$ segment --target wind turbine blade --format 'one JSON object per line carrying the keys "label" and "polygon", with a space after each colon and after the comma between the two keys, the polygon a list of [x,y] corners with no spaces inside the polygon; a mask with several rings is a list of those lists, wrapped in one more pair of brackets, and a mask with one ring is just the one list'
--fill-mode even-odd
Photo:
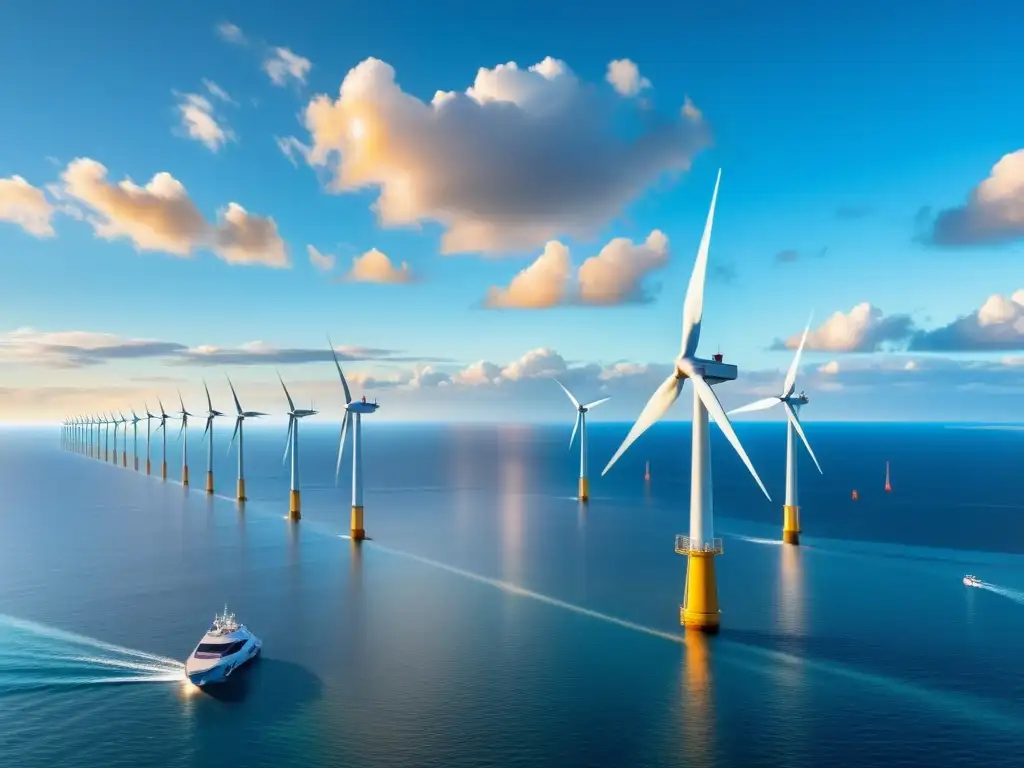
{"label": "wind turbine blade", "polygon": [[188,421],[184,418],[183,417],[181,426],[178,434],[177,439],[180,440],[183,433],[186,427],[187,422]]}
{"label": "wind turbine blade", "polygon": [[205,438],[211,427],[213,419],[213,417],[208,417],[206,421],[206,425],[204,429],[203,436],[201,437]]}
{"label": "wind turbine blade", "polygon": [[158,399],[158,403],[160,407],[161,413],[161,415],[165,415],[165,410],[163,404],[162,406],[162,401],[159,397]]}
{"label": "wind turbine blade", "polygon": [[229,377],[226,376],[231,390],[234,402],[236,406],[236,410],[238,414],[242,414],[242,409],[239,400],[231,382]]}
{"label": "wind turbine blade", "polygon": [[294,411],[295,409],[293,401],[280,375],[278,370],[278,376],[283,388],[287,398],[289,406],[290,411]]}
{"label": "wind turbine blade", "polygon": [[181,407],[181,411],[184,412],[186,411],[185,407],[183,403],[183,399],[179,389],[177,392],[179,395],[179,402]]}
{"label": "wind turbine blade", "polygon": [[735,409],[728,411],[726,415],[763,410],[783,402],[777,397],[770,397],[756,401]]}
{"label": "wind turbine blade", "polygon": [[288,428],[286,438],[286,444],[282,462],[283,464],[287,459],[291,442],[292,431],[294,426],[295,418],[293,415],[289,415]]}
{"label": "wind turbine blade", "polygon": [[684,301],[682,332],[681,353],[682,357],[694,357],[700,338],[705,278],[717,197],[721,176],[721,169],[719,169],[713,194],[702,237]]}
{"label": "wind turbine blade", "polygon": [[824,474],[805,434],[800,421],[795,410],[788,403],[784,403],[785,409],[790,422],[802,440],[816,466],[820,474]]}
{"label": "wind turbine blade", "polygon": [[606,474],[613,465],[635,440],[639,438],[646,430],[665,415],[678,398],[683,386],[685,379],[679,378],[673,373],[663,382],[649,400],[642,412],[625,439],[602,472],[602,476]]}
{"label": "wind turbine blade", "polygon": [[334,346],[328,334],[328,341],[331,348],[332,355],[343,387],[346,401],[346,405],[351,403],[352,399],[349,387],[343,373],[335,351]]}
{"label": "wind turbine blade", "polygon": [[228,452],[229,456],[235,439],[238,434],[242,419],[236,417],[235,428],[230,441],[229,440]]}
{"label": "wind turbine blade", "polygon": [[783,392],[782,397],[788,397],[793,393],[800,359],[809,331],[813,315],[809,318],[796,353],[787,374],[783,388]]}
{"label": "wind turbine blade", "polygon": [[577,431],[580,425],[582,414],[579,410],[577,414],[570,440],[569,448],[572,448]]}
{"label": "wind turbine blade", "polygon": [[555,381],[565,393],[568,397],[572,403],[574,407],[578,409],[580,407],[580,403],[576,399],[562,383],[556,379],[554,379]]}
{"label": "wind turbine blade", "polygon": [[208,403],[208,411],[212,412],[213,410],[212,406],[212,402],[208,388],[207,384],[204,378],[203,382],[206,395]]}
{"label": "wind turbine blade", "polygon": [[770,502],[771,498],[738,439],[726,414],[712,387],[700,376],[695,375],[691,377],[697,393],[712,419],[717,423],[734,449],[739,455],[766,497]]}
{"label": "wind turbine blade", "polygon": [[610,397],[607,397],[594,401],[583,406],[586,410],[590,410],[604,403],[611,399]]}
{"label": "wind turbine blade", "polygon": [[345,441],[347,433],[348,424],[351,418],[351,415],[347,410],[342,421],[342,425],[340,434],[338,455],[336,467],[336,487],[338,483],[343,456]]}

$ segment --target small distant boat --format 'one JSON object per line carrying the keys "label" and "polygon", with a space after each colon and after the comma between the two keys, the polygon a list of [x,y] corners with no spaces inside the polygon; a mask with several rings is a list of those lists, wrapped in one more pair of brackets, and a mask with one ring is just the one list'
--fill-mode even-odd
{"label": "small distant boat", "polygon": [[185,666],[186,675],[192,683],[199,687],[212,683],[225,682],[233,672],[259,656],[261,652],[262,642],[244,626],[236,621],[234,614],[227,614],[226,605],[223,614],[215,616],[212,625],[187,660]]}
{"label": "small distant boat", "polygon": [[650,463],[651,462],[647,461],[645,467],[645,475],[644,479],[649,481],[651,479],[650,468]]}
{"label": "small distant boat", "polygon": [[966,575],[963,579],[963,583],[968,586],[977,587],[984,586],[980,579],[972,575]]}
{"label": "small distant boat", "polygon": [[885,492],[891,492],[892,488],[890,480],[890,472],[889,463],[890,462],[886,461],[886,469],[885,484],[884,488]]}
{"label": "small distant boat", "polygon": [[859,495],[858,491],[855,489],[852,491],[851,498],[854,502],[855,501],[859,500]]}

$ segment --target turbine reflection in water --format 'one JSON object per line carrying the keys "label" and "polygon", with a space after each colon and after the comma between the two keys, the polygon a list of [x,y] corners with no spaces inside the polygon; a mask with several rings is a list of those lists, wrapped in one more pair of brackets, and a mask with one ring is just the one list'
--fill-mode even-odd
{"label": "turbine reflection in water", "polygon": [[[809,764],[806,752],[807,736],[804,726],[805,718],[801,715],[807,711],[807,671],[801,653],[795,653],[792,663],[780,663],[775,668],[775,677],[779,687],[777,694],[771,697],[773,704],[779,711],[780,734],[781,750],[787,764],[798,765]],[[786,544],[778,548],[780,555],[779,597],[777,614],[780,633],[802,641],[807,634],[804,552],[802,547]]]}
{"label": "turbine reflection in water", "polygon": [[681,689],[684,724],[683,730],[685,761],[686,766],[695,768],[715,765],[715,716],[713,679],[710,668],[710,638],[699,632],[687,632],[683,638],[685,657]]}
{"label": "turbine reflection in water", "polygon": [[806,598],[804,584],[804,570],[802,560],[802,553],[799,547],[787,545],[780,548],[779,608],[777,612],[779,629],[784,634],[802,637],[806,635]]}
{"label": "turbine reflection in water", "polygon": [[529,428],[510,426],[503,427],[499,436],[501,450],[499,454],[501,511],[501,540],[502,572],[504,580],[514,583],[522,583],[524,574],[525,504],[525,494],[528,487],[526,447],[529,436]]}

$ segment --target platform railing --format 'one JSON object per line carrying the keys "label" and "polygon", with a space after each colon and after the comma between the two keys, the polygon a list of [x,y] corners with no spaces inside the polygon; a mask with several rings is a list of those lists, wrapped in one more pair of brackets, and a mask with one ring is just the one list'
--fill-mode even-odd
{"label": "platform railing", "polygon": [[676,553],[685,555],[694,554],[708,554],[719,555],[723,553],[723,541],[721,537],[716,537],[709,541],[700,542],[695,540],[691,540],[691,536],[679,534],[675,538],[675,549]]}

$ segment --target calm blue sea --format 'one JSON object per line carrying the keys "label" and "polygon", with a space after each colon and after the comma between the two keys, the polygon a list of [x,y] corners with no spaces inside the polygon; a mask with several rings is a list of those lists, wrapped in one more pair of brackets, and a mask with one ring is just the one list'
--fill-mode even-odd
{"label": "calm blue sea", "polygon": [[[360,546],[348,542],[349,472],[334,486],[337,427],[302,424],[303,521],[288,524],[284,427],[247,432],[248,503],[242,512],[232,500],[236,468],[223,424],[216,435],[217,497],[204,495],[205,448],[191,429],[191,490],[61,450],[57,431],[0,431],[0,766],[446,766],[1020,766],[1024,757],[1024,432],[913,425],[806,424],[825,475],[801,455],[803,547],[780,546],[785,437],[783,423],[739,424],[737,430],[774,499],[767,502],[719,432],[712,430],[717,532],[726,542],[718,565],[723,630],[719,637],[684,636],[677,622],[686,562],[673,552],[673,535],[687,532],[689,424],[657,425],[603,479],[598,475],[629,425],[591,425],[592,500],[585,508],[574,500],[578,454],[567,449],[571,426],[407,426],[368,422],[364,429],[366,529],[373,539]],[[201,692],[182,684],[180,666],[224,602],[265,641],[264,658],[222,691]],[[170,475],[180,477],[180,444],[170,440]],[[884,461],[891,461],[894,491],[883,493]],[[971,572],[990,585],[980,590],[960,583]]]}

